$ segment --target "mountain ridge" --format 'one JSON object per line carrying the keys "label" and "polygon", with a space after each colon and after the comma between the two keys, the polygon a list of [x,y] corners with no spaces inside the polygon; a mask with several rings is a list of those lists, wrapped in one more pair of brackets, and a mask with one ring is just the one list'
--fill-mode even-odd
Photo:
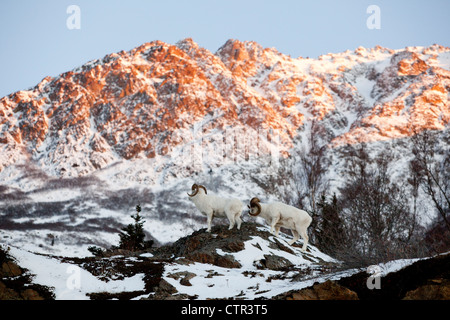
{"label": "mountain ridge", "polygon": [[[410,127],[442,130],[447,126],[450,116],[447,106],[450,71],[438,66],[438,54],[448,57],[450,49],[435,45],[428,48],[410,48],[395,51],[379,47],[368,50],[360,47],[351,53],[323,55],[316,59],[293,59],[273,49],[265,49],[255,42],[243,42],[229,39],[214,55],[188,38],[172,45],[159,41],[150,42],[129,51],[111,54],[53,78],[46,77],[32,90],[16,92],[0,100],[0,105],[3,117],[0,140],[3,152],[11,154],[11,147],[29,155],[59,176],[88,174],[120,159],[133,159],[142,156],[149,158],[167,154],[186,137],[187,129],[210,115],[214,120],[214,125],[201,123],[204,131],[238,125],[256,130],[273,130],[279,134],[281,144],[276,147],[284,150],[291,149],[293,139],[307,122],[314,120],[322,122],[328,118],[336,125],[327,126],[333,146],[410,135]],[[89,153],[71,168],[59,165],[58,153],[81,153]],[[357,113],[355,121],[351,121],[346,107]],[[2,169],[11,161],[2,157]],[[19,155],[14,154],[10,159],[18,159]],[[339,122],[346,127],[339,130]],[[363,87],[372,84],[372,90]],[[428,63],[423,60],[426,55]]]}

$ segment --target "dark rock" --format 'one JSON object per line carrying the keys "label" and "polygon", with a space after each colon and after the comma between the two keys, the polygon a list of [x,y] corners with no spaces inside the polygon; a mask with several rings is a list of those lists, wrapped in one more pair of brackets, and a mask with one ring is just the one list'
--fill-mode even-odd
{"label": "dark rock", "polygon": [[24,300],[44,300],[44,298],[40,296],[38,292],[32,289],[25,289],[21,294]]}
{"label": "dark rock", "polygon": [[216,252],[205,251],[201,251],[195,252],[186,256],[187,259],[197,262],[210,264],[226,268],[240,268],[241,264],[235,260],[232,255],[220,255]]}
{"label": "dark rock", "polygon": [[0,300],[22,300],[22,299],[18,293],[12,289],[8,288],[4,283],[0,281]]}
{"label": "dark rock", "polygon": [[166,280],[162,279],[159,284],[158,287],[154,288],[154,295],[149,297],[150,298],[158,300],[166,299],[174,294],[178,292],[175,287],[170,284]]}
{"label": "dark rock", "polygon": [[408,291],[403,299],[404,300],[450,300],[450,280],[446,279],[440,279],[438,280],[433,280],[428,284],[421,286],[414,290]]}
{"label": "dark rock", "polygon": [[282,271],[294,266],[290,261],[282,257],[275,255],[264,255],[264,259],[260,260],[260,265],[261,267],[277,271]]}
{"label": "dark rock", "polygon": [[185,278],[184,276],[184,278],[180,280],[180,284],[186,286],[192,286],[192,285],[189,280],[190,280],[190,278],[186,276]]}
{"label": "dark rock", "polygon": [[0,271],[0,276],[7,277],[14,277],[18,276],[22,274],[22,271],[20,267],[15,263],[11,261],[7,261],[9,262],[4,262]]}
{"label": "dark rock", "polygon": [[178,272],[171,274],[168,275],[168,277],[178,280],[181,278],[180,283],[181,284],[185,286],[192,286],[192,284],[188,281],[190,280],[196,276],[196,274],[190,272],[184,271],[182,272]]}
{"label": "dark rock", "polygon": [[288,300],[358,300],[358,295],[353,291],[338,284],[334,281],[329,280],[323,283],[316,284],[309,288],[303,289],[299,291],[291,293],[290,295],[285,298]]}
{"label": "dark rock", "polygon": [[162,292],[170,294],[173,294],[178,292],[175,287],[168,283],[166,280],[162,279],[158,287],[157,292],[161,293]]}
{"label": "dark rock", "polygon": [[[274,250],[275,249],[279,249],[291,254],[294,254],[294,251],[290,248],[280,242],[280,241],[275,238],[274,239],[274,240],[276,244],[277,245],[273,245]],[[272,244],[271,245],[272,247]]]}
{"label": "dark rock", "polygon": [[230,252],[238,252],[244,249],[245,247],[244,242],[237,240],[238,241],[233,241],[228,243],[224,248],[226,250]]}

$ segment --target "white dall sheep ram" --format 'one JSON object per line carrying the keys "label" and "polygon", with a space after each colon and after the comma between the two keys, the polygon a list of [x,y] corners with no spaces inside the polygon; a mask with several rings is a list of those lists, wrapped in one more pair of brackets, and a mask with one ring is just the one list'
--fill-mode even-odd
{"label": "white dall sheep ram", "polygon": [[240,215],[241,216],[243,204],[240,200],[232,198],[224,198],[212,195],[207,195],[207,191],[205,187],[201,185],[193,184],[192,189],[192,194],[188,194],[190,202],[191,200],[200,212],[207,217],[207,226],[208,224],[207,232],[211,232],[211,224],[213,217],[218,217],[223,218],[227,217],[230,223],[229,230],[231,230],[234,226],[236,222],[238,231],[239,230],[242,222]]}
{"label": "white dall sheep ram", "polygon": [[250,205],[248,205],[250,216],[259,216],[265,219],[272,229],[269,231],[277,237],[281,226],[290,229],[293,235],[293,239],[288,243],[291,245],[299,239],[300,234],[304,242],[301,251],[306,251],[308,240],[307,229],[313,220],[306,211],[278,202],[267,204],[260,203],[259,198],[251,198]]}

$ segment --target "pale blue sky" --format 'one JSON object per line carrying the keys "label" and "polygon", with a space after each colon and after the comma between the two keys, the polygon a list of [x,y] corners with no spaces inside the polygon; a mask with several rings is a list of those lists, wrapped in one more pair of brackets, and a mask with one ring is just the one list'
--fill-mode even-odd
{"label": "pale blue sky", "polygon": [[[450,47],[450,0],[408,1],[404,0],[388,1],[371,0],[315,1],[285,0],[173,0],[169,1],[137,0],[0,0],[0,97],[16,91],[34,86],[46,76],[55,76],[110,53],[131,49],[143,43],[158,40],[173,44],[186,37],[191,37],[201,46],[214,52],[230,38],[256,41],[265,47],[275,47],[278,51],[293,56],[314,57],[331,52],[341,52],[348,49],[353,50],[359,46],[372,47],[378,44],[393,49],[403,48],[407,46],[428,46],[435,43]],[[67,7],[73,4],[81,8],[81,30],[70,30],[66,27]],[[379,6],[381,13],[381,30],[369,30],[366,25],[366,20],[371,15],[366,13],[367,7],[373,4]]]}

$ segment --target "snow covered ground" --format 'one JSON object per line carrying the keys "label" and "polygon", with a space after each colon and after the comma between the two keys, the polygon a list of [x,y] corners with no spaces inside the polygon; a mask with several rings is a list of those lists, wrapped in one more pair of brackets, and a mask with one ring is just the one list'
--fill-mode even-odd
{"label": "snow covered ground", "polygon": [[21,249],[14,247],[10,247],[10,255],[15,258],[20,266],[29,270],[30,273],[35,275],[34,282],[35,283],[54,288],[55,296],[57,300],[85,300],[90,298],[85,294],[96,292],[107,292],[112,293],[128,291],[143,290],[144,286],[143,278],[143,274],[138,274],[132,277],[121,280],[111,280],[107,282],[100,280],[89,272],[73,264],[68,263],[64,263],[57,259],[37,254]]}
{"label": "snow covered ground", "polygon": [[[176,288],[178,292],[193,296],[197,295],[199,299],[215,298],[219,299],[223,298],[238,297],[244,299],[269,298],[290,290],[303,288],[311,285],[315,282],[321,282],[330,279],[337,279],[350,273],[345,272],[326,277],[322,277],[319,270],[313,271],[307,280],[296,282],[291,282],[293,277],[299,273],[294,271],[286,273],[274,270],[263,269],[257,264],[268,255],[274,255],[284,258],[305,272],[310,269],[319,268],[319,261],[337,262],[334,259],[320,252],[315,248],[309,245],[310,253],[301,253],[300,248],[290,247],[295,253],[290,253],[280,250],[276,250],[270,247],[270,242],[257,236],[245,242],[245,250],[230,254],[241,264],[241,268],[224,268],[208,264],[196,263],[189,265],[174,263],[165,267],[164,279]],[[182,285],[178,280],[170,275],[177,274],[191,273],[197,275],[189,281],[193,286]],[[281,236],[278,240],[288,247],[287,238]],[[222,255],[229,254],[218,248],[216,252]],[[271,240],[276,241],[272,236]]]}
{"label": "snow covered ground", "polygon": [[[274,239],[267,240],[256,236],[245,242],[245,248],[241,251],[232,254],[237,262],[241,263],[241,268],[226,268],[204,263],[195,263],[187,264],[177,260],[171,263],[166,263],[164,268],[163,279],[176,288],[178,294],[185,294],[201,300],[212,299],[238,298],[243,299],[269,298],[293,290],[298,290],[312,285],[316,282],[322,283],[328,280],[337,280],[361,271],[360,269],[353,269],[335,272],[322,272],[323,263],[337,263],[334,259],[319,252],[316,248],[309,246],[310,253],[300,253],[300,248],[292,247],[293,253],[274,249],[269,245]],[[34,283],[54,288],[56,300],[82,300],[89,299],[88,294],[106,292],[113,294],[125,292],[145,291],[144,273],[139,273],[120,279],[101,280],[90,272],[73,263],[61,262],[61,258],[46,256],[11,246],[9,253],[21,267],[28,269],[30,274],[34,275]],[[283,271],[271,270],[258,267],[258,262],[268,255],[275,255],[284,258],[295,265],[295,271]],[[415,262],[420,259],[403,259],[376,266],[382,278],[391,272],[397,271]],[[106,259],[124,259],[125,263],[138,261],[137,257],[114,256]],[[181,284],[179,277],[187,274],[193,275],[189,281],[191,286]],[[276,239],[286,246],[289,238],[282,236]],[[150,258],[153,254],[145,253],[140,256]],[[134,299],[145,298],[150,294],[143,294]],[[218,248],[217,253],[222,254],[231,254],[225,252]]]}

